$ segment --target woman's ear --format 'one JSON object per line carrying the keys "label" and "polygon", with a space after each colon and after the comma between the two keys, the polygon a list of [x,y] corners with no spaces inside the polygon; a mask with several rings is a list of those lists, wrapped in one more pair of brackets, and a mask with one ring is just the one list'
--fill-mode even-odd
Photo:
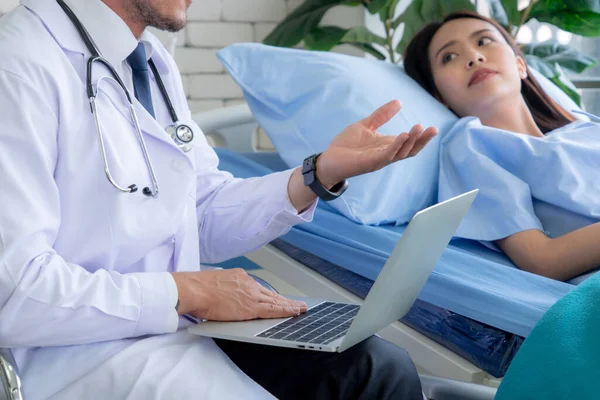
{"label": "woman's ear", "polygon": [[524,59],[520,56],[516,56],[517,70],[518,68],[520,78],[522,79],[526,79],[528,77],[527,66]]}

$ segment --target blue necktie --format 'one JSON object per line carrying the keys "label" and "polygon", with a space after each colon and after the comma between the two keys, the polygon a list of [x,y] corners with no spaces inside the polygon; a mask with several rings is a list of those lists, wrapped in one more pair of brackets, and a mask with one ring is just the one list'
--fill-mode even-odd
{"label": "blue necktie", "polygon": [[135,50],[127,57],[127,61],[131,66],[133,74],[133,80],[135,96],[144,107],[153,117],[155,116],[153,108],[150,85],[149,81],[148,62],[146,56],[144,45],[140,42]]}

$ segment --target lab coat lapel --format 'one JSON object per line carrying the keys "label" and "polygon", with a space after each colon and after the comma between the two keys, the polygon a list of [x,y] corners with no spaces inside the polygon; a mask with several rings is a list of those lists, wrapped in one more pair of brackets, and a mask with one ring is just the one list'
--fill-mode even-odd
{"label": "lab coat lapel", "polygon": [[[181,156],[184,156],[190,163],[193,167],[193,163],[190,158],[191,152],[185,153],[178,147],[166,131],[168,125],[163,127],[144,107],[131,93],[134,109],[143,134],[160,141],[176,152]],[[165,107],[162,97],[158,93],[158,98],[154,101],[156,112],[158,113],[160,107]],[[129,113],[129,110],[122,107],[117,107],[121,113]],[[134,128],[133,121],[128,117],[132,124],[133,129]],[[169,125],[172,123],[170,120]]]}
{"label": "lab coat lapel", "polygon": [[181,151],[170,137],[165,130],[152,115],[150,115],[140,102],[136,99],[132,97],[134,109],[141,129],[144,134],[152,137],[164,143],[178,151]]}
{"label": "lab coat lapel", "polygon": [[86,54],[86,49],[76,29],[58,3],[54,0],[21,0],[21,4],[40,17],[50,33],[62,48],[73,52],[77,52],[82,54]]}
{"label": "lab coat lapel", "polygon": [[[130,112],[129,105],[125,94],[115,79],[105,72],[103,73],[99,70],[95,76],[99,76],[94,85],[98,96],[108,96],[115,109],[130,122],[133,131],[135,128],[135,124]],[[164,129],[153,116],[152,117],[138,100],[130,93],[134,110],[138,120],[139,125],[143,135],[151,137],[161,142],[176,151],[182,153],[182,152],[176,145]]]}
{"label": "lab coat lapel", "polygon": [[186,153],[178,147],[166,131],[165,126],[164,128],[159,124],[155,118],[150,115],[140,102],[134,99],[134,108],[138,118],[143,135],[149,136],[162,142],[172,150],[180,157],[185,158],[190,167],[195,168],[191,157],[192,151]]}

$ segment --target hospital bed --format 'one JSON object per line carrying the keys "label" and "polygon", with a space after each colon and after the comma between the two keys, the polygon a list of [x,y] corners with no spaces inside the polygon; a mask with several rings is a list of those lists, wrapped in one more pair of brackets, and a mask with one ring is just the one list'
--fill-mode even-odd
{"label": "hospital bed", "polygon": [[[416,303],[406,317],[383,330],[379,335],[407,349],[422,374],[497,387],[524,339],[545,311],[573,287],[572,283],[559,282],[519,270],[503,255],[475,242],[453,239]],[[312,223],[297,226],[281,238],[245,256],[249,260],[290,284],[306,295],[341,301],[362,302],[404,227],[383,226],[375,227],[356,224],[321,202]],[[260,148],[260,130],[246,104],[193,115],[220,157],[220,168],[242,177],[256,176],[284,168],[283,162],[273,150],[265,151]]]}
{"label": "hospital bed", "polygon": [[[544,312],[557,300],[572,288],[572,284],[555,281],[518,270],[504,256],[476,243],[453,239],[412,309],[405,317],[382,330],[379,335],[409,351],[421,375],[426,395],[431,399],[492,399],[503,375],[522,342]],[[394,245],[402,233],[403,227],[359,225],[342,216],[324,202],[320,202],[313,223],[295,226],[288,234],[244,257],[309,296],[361,303]],[[220,168],[242,177],[262,175],[286,167],[274,151],[264,151],[259,128],[246,104],[193,115],[194,119],[203,130],[210,144],[214,146],[220,158]],[[16,388],[14,393],[0,391],[7,399],[18,398],[18,375],[9,351],[0,349],[0,381],[5,389]]]}
{"label": "hospital bed", "polygon": [[[425,395],[429,400],[491,400],[495,397],[497,381],[477,367],[404,323],[397,322],[382,331],[379,335],[407,349],[417,364]],[[373,280],[363,278],[356,287],[360,276],[339,276],[337,275],[351,272],[313,256],[312,260],[308,257],[309,253],[283,239],[274,242],[246,256],[250,260],[292,285],[306,295],[342,301],[361,303]],[[262,159],[256,165],[276,169],[281,167],[281,162],[273,152],[247,151],[257,149],[259,139],[252,133],[258,131],[249,109],[244,105],[207,113],[196,115],[195,119],[208,135],[208,141],[220,151],[221,161],[229,159],[229,167],[220,165],[226,169],[236,169],[255,158]],[[21,382],[17,365],[9,349],[0,349],[0,400],[12,400],[23,399]],[[272,289],[268,283],[258,277],[254,277],[258,282]]]}

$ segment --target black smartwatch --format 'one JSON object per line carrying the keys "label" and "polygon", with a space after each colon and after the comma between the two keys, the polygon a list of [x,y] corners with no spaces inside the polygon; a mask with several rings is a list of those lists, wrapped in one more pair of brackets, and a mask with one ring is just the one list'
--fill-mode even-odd
{"label": "black smartwatch", "polygon": [[329,201],[337,199],[345,192],[348,187],[348,181],[344,180],[336,184],[329,190],[322,185],[317,178],[316,173],[316,166],[317,158],[322,154],[320,153],[309,156],[303,161],[302,173],[305,186],[307,186],[321,199],[325,201]]}

